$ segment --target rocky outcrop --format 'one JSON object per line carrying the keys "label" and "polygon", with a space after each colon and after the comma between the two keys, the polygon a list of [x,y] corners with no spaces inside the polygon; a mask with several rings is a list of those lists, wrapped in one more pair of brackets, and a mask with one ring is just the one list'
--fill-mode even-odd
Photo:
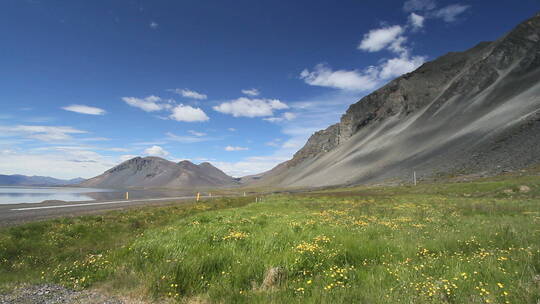
{"label": "rocky outcrop", "polygon": [[326,129],[317,132],[310,137],[304,147],[294,154],[293,159],[287,162],[287,166],[292,167],[305,160],[314,157],[318,155],[332,150],[339,145],[340,137],[340,124],[334,124]]}

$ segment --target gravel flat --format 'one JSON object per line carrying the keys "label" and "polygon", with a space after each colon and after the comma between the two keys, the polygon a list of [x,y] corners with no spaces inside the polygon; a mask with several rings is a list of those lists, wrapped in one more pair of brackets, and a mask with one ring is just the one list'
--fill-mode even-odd
{"label": "gravel flat", "polygon": [[115,298],[106,296],[92,291],[77,291],[68,289],[59,285],[47,284],[38,285],[22,286],[7,294],[0,294],[0,304],[61,304],[65,303],[84,304],[124,304],[125,302]]}

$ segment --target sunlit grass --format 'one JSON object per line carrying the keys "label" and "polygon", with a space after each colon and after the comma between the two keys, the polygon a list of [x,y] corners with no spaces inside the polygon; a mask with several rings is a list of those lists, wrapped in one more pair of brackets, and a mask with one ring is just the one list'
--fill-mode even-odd
{"label": "sunlit grass", "polygon": [[[422,185],[418,187],[365,188],[297,195],[266,196],[261,203],[245,204],[250,198],[194,205],[180,209],[176,207],[120,212],[109,215],[31,224],[0,231],[0,283],[5,286],[39,274],[35,281],[53,281],[75,288],[101,287],[117,293],[135,294],[151,301],[188,302],[192,300],[223,303],[244,303],[263,302],[286,303],[536,303],[540,297],[540,178],[536,176],[463,183]],[[286,275],[281,283],[273,289],[261,288],[265,272],[274,266],[284,269]],[[527,184],[531,191],[525,193],[517,191],[520,184]]]}

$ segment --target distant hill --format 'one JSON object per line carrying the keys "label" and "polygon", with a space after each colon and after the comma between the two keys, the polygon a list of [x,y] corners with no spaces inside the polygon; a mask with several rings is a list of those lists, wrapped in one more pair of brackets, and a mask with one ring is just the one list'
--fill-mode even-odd
{"label": "distant hill", "polygon": [[238,183],[236,179],[227,175],[223,172],[209,163],[206,162],[199,165],[194,164],[189,161],[182,161],[177,163],[157,157],[136,157],[120,164],[108,170],[100,175],[82,182],[79,186],[90,187],[113,188],[128,188],[132,187],[151,188],[197,188],[212,187],[231,186]]}
{"label": "distant hill", "polygon": [[77,178],[68,180],[58,179],[50,177],[42,176],[36,176],[14,175],[0,175],[0,185],[5,186],[51,186],[72,185],[79,184],[86,180],[82,178]]}
{"label": "distant hill", "polygon": [[263,174],[242,178],[243,182],[260,186],[307,187],[369,183],[391,179],[398,180],[410,180],[414,170],[419,177],[459,174],[493,174],[532,166],[540,162],[540,14],[536,14],[496,41],[482,42],[465,52],[451,52],[423,65],[416,70],[399,77],[350,106],[339,122],[313,134],[302,149],[297,152],[292,159]]}

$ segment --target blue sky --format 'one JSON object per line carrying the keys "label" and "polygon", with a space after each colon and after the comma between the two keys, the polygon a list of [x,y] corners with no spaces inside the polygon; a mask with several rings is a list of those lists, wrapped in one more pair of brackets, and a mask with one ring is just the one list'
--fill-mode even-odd
{"label": "blue sky", "polygon": [[496,39],[540,9],[539,1],[410,0],[406,1],[365,0],[321,1],[194,1],[78,1],[2,0],[0,6],[0,174],[48,175],[61,178],[92,177],[130,157],[154,155],[177,161],[187,159],[197,163],[209,161],[231,175],[240,176],[262,172],[291,157],[313,132],[337,122],[348,106],[392,79],[448,52],[466,50],[481,41]]}

